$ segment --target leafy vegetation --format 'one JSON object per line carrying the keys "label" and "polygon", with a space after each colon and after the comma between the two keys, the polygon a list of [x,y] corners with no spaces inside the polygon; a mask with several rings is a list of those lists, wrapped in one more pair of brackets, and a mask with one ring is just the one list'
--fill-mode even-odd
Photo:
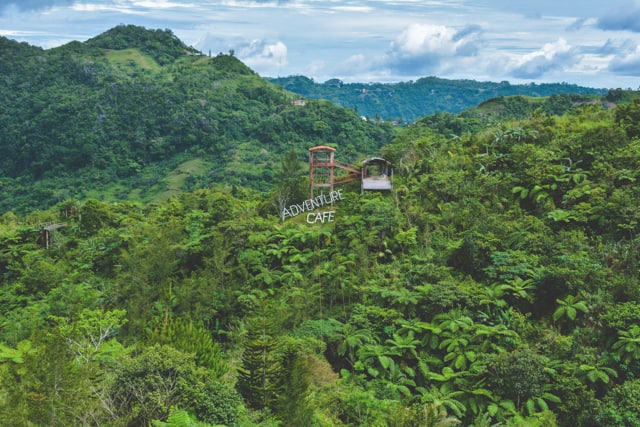
{"label": "leafy vegetation", "polygon": [[[320,144],[341,145],[345,161],[355,161],[361,153],[374,151],[391,139],[391,125],[364,122],[357,114],[324,101],[310,101],[305,106],[291,105],[297,96],[267,82],[231,55],[204,56],[184,45],[168,30],[147,30],[132,26],[120,26],[84,43],[75,42],[47,51],[1,38],[0,47],[6,53],[0,62],[0,93],[5,100],[0,107],[0,212],[26,212],[35,208],[47,208],[64,199],[96,197],[105,200],[156,200],[174,192],[206,187],[213,184],[240,185],[264,191],[270,189],[274,173],[273,167],[284,153],[293,148],[300,159],[304,159],[308,148]],[[193,165],[195,161],[207,166],[205,170],[191,170],[184,165]],[[174,178],[177,170],[184,172],[178,189]]]}
{"label": "leafy vegetation", "polygon": [[[335,145],[337,157],[377,153],[394,164],[394,191],[379,193],[344,187],[343,200],[333,205],[335,222],[308,225],[301,216],[282,221],[279,209],[283,201],[305,196],[306,171],[296,144],[281,144],[281,133],[301,136],[300,145],[331,141],[350,113],[320,101],[301,107],[274,103],[281,124],[255,139],[280,154],[264,187],[243,185],[230,173],[217,185],[175,191],[164,200],[105,200],[64,197],[45,209],[5,211],[0,220],[0,417],[16,425],[149,426],[561,426],[602,427],[639,425],[640,299],[638,284],[640,138],[637,132],[640,103],[635,92],[613,93],[618,106],[579,102],[560,114],[539,106],[524,114],[521,99],[502,98],[460,114],[435,114],[393,131],[353,120],[368,137]],[[184,76],[176,70],[173,80],[187,79],[194,67],[207,67],[233,95],[256,77],[230,55],[215,58],[185,58]],[[174,159],[161,159],[176,170],[198,170],[216,159],[203,153],[192,158],[176,151]],[[138,155],[156,156],[149,149],[151,126],[141,134],[144,144],[130,147]],[[255,156],[250,143],[229,137],[227,146]],[[216,105],[215,114],[242,117],[245,111]],[[7,43],[27,56],[43,55],[39,49]],[[201,132],[194,140],[224,137],[229,127],[218,133]],[[246,107],[263,93],[257,87],[243,98]],[[142,122],[157,120],[141,110],[137,118]],[[151,58],[150,53],[140,51],[130,58]],[[129,147],[114,154],[129,158]],[[236,70],[220,71],[221,61]],[[39,173],[25,168],[24,175]]]}

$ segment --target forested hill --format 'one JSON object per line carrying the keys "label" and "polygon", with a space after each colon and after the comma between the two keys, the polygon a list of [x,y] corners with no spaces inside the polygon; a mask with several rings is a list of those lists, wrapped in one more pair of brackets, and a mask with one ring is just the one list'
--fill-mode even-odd
{"label": "forested hill", "polygon": [[540,84],[511,84],[505,81],[500,83],[469,80],[451,80],[434,77],[426,77],[413,81],[388,84],[380,83],[345,83],[338,79],[332,79],[320,84],[305,76],[291,76],[268,79],[288,90],[310,99],[326,99],[340,106],[353,109],[363,116],[388,120],[411,122],[421,117],[441,112],[459,113],[492,98],[517,95],[535,97],[542,97],[565,94],[604,96],[608,89],[589,88],[566,83]]}
{"label": "forested hill", "polygon": [[26,212],[35,208],[43,208],[69,198],[83,199],[93,197],[109,200],[149,200],[166,198],[180,191],[216,184],[245,186],[264,191],[270,189],[277,174],[275,170],[283,155],[291,150],[304,159],[308,148],[318,144],[331,145],[340,149],[343,160],[354,161],[361,155],[372,154],[390,140],[391,125],[363,121],[354,111],[338,107],[326,101],[309,101],[303,106],[291,104],[299,97],[262,78],[231,54],[219,54],[214,57],[205,56],[185,45],[169,30],[153,30],[122,24],[85,42],[73,42],[57,48],[46,50],[0,37],[0,96],[3,101],[0,105],[0,211]]}
{"label": "forested hill", "polygon": [[[540,108],[512,119],[505,112],[526,110],[521,98],[498,99],[459,116],[444,112],[395,129],[396,135],[379,152],[394,165],[394,191],[361,193],[359,188],[340,187],[340,201],[316,211],[324,214],[281,219],[273,208],[274,196],[289,194],[308,177],[294,152],[288,151],[277,169],[278,182],[273,192],[258,191],[238,185],[183,191],[165,201],[152,203],[65,199],[52,208],[19,215],[10,212],[0,215],[0,419],[12,426],[293,427],[635,427],[640,425],[640,208],[640,101],[631,93],[617,93],[619,105],[578,104],[557,115]],[[254,90],[245,103],[270,90],[232,57],[223,56],[195,66],[191,58],[179,58],[175,74],[134,67],[130,74],[149,74],[147,81],[131,75],[132,88],[122,79],[110,82],[112,89],[100,96],[103,117],[91,122],[97,126],[138,124],[123,131],[152,131],[162,110],[139,111],[119,96],[142,102],[134,90],[163,89],[162,82],[172,79],[193,96],[194,67],[206,67],[212,86],[219,84],[232,101],[238,92]],[[216,116],[203,112],[201,104],[221,105],[214,95],[197,99],[191,126]],[[349,114],[326,107],[321,111],[329,129]],[[119,143],[142,157],[145,133]],[[285,112],[312,111],[275,103],[274,121]],[[113,122],[108,118],[123,111],[131,120]],[[176,110],[176,120],[191,118],[189,110]],[[235,110],[237,121],[251,110]],[[47,122],[61,129],[77,125]],[[157,104],[174,101],[166,93]],[[22,47],[37,58],[43,52]],[[77,76],[76,64],[71,63],[69,74]],[[492,120],[489,111],[500,113],[500,120]],[[290,199],[304,204],[305,194]],[[32,64],[50,64],[44,56]]]}

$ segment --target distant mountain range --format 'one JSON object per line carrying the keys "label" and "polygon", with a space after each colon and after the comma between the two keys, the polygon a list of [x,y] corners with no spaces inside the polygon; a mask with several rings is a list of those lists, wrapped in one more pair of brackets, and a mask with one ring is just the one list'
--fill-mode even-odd
{"label": "distant mountain range", "polygon": [[608,93],[608,89],[589,88],[566,83],[536,84],[511,84],[505,81],[500,83],[469,80],[450,80],[433,77],[426,77],[413,81],[397,83],[345,83],[338,79],[332,79],[320,84],[305,76],[289,76],[291,77],[272,78],[268,80],[279,85],[285,89],[308,99],[325,99],[339,106],[352,109],[362,116],[407,122],[412,122],[419,118],[439,112],[457,113],[476,106],[489,99],[506,96],[520,95],[535,97],[543,97],[562,94],[593,95],[602,96]]}

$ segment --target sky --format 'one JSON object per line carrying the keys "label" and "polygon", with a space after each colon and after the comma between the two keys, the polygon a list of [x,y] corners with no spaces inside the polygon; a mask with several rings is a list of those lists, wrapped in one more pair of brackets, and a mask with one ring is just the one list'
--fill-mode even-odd
{"label": "sky", "polygon": [[407,82],[430,76],[450,79],[521,83],[568,83],[597,88],[640,89],[640,0],[284,0],[0,0],[0,36],[48,49],[73,41],[86,41],[118,25],[137,25],[152,29],[169,29],[186,44],[208,54],[231,53],[263,77],[307,76],[320,83],[333,78],[348,82]]}

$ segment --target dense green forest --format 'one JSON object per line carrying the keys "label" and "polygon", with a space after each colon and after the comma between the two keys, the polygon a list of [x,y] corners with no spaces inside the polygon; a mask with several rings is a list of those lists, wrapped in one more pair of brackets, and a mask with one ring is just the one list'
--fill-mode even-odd
{"label": "dense green forest", "polygon": [[[170,30],[151,30],[123,24],[84,42],[74,42],[48,50],[0,37],[0,95],[4,101],[0,106],[0,212],[45,209],[67,198],[97,198],[104,201],[165,199],[174,194],[221,183],[269,191],[278,159],[293,147],[303,161],[306,149],[319,144],[340,145],[342,161],[355,162],[389,142],[394,132],[391,120],[403,118],[401,125],[430,114],[451,114],[466,111],[497,97],[508,100],[510,105],[503,113],[524,115],[536,108],[557,115],[579,103],[602,101],[612,93],[569,85],[516,85],[426,78],[414,83],[369,87],[363,99],[372,109],[338,99],[337,95],[353,93],[354,85],[314,84],[308,79],[293,77],[280,82],[286,89],[259,76],[230,53],[209,57],[182,43]],[[293,92],[307,93],[305,106],[291,103],[301,96]],[[336,96],[314,90],[318,87],[334,91]]]}
{"label": "dense green forest", "polygon": [[294,148],[304,160],[306,149],[319,144],[340,144],[344,161],[356,161],[359,153],[376,150],[391,139],[391,125],[365,122],[353,111],[340,108],[326,101],[311,101],[303,106],[291,105],[298,96],[264,80],[232,55],[203,56],[183,44],[168,30],[149,30],[124,24],[83,43],[73,42],[55,49],[45,50],[0,37],[0,95],[4,101],[0,106],[0,212],[22,212],[49,207],[63,199],[95,197],[104,200],[156,200],[184,190],[190,190],[214,184],[239,185],[264,191],[269,189],[274,178],[274,167],[283,154]]}
{"label": "dense green forest", "polygon": [[[2,92],[11,98],[1,112],[3,201],[0,229],[0,421],[11,426],[240,426],[244,427],[301,426],[634,427],[640,425],[640,304],[639,271],[640,221],[640,100],[637,92],[616,90],[596,100],[569,94],[536,99],[521,96],[493,98],[459,114],[443,112],[423,117],[410,126],[392,127],[363,121],[354,113],[321,101],[290,105],[295,96],[259,78],[231,55],[203,57],[181,45],[169,32],[120,27],[89,41],[46,51],[0,38],[1,47],[21,53],[12,63],[41,77],[20,81],[20,71],[2,68]],[[394,166],[394,191],[361,193],[358,185],[341,187],[342,200],[319,211],[335,211],[330,222],[309,224],[303,215],[281,221],[281,203],[300,203],[308,197],[307,148],[321,143],[337,148],[336,157],[350,161],[375,153]],[[211,179],[196,177],[162,197],[151,197],[151,186],[142,179],[198,163]],[[70,186],[42,208],[32,208],[59,183]],[[76,71],[86,61],[97,72],[89,84]],[[268,112],[275,126],[268,129],[252,126]],[[71,97],[68,104],[46,102],[47,95]],[[104,194],[116,185],[127,194]],[[200,72],[211,76],[207,86],[200,82]],[[64,78],[64,65],[78,81]],[[31,125],[28,139],[17,139]]]}
{"label": "dense green forest", "polygon": [[424,116],[440,112],[459,113],[493,98],[512,96],[544,97],[567,94],[600,97],[607,94],[609,89],[583,87],[568,83],[528,84],[511,84],[507,82],[481,82],[473,80],[451,80],[434,77],[425,77],[414,81],[394,83],[345,83],[338,79],[332,79],[320,84],[305,76],[290,76],[268,79],[290,91],[310,99],[326,99],[337,105],[352,109],[362,115],[372,119],[402,122],[412,122]]}
{"label": "dense green forest", "polygon": [[[345,190],[345,199],[335,206],[335,222],[314,226],[296,218],[282,222],[273,208],[273,195],[239,187],[202,189],[177,195],[165,202],[148,204],[66,200],[51,208],[21,217],[9,212],[0,218],[0,264],[2,269],[0,346],[0,414],[18,425],[196,425],[206,425],[431,426],[440,425],[493,426],[635,426],[640,420],[638,396],[640,384],[640,295],[638,289],[638,182],[640,102],[635,101],[608,111],[597,105],[582,106],[562,116],[538,115],[489,125],[477,132],[451,136],[435,132],[423,123],[401,133],[382,153],[396,165],[396,189],[390,193],[362,193]],[[44,224],[65,224],[47,234]]]}

